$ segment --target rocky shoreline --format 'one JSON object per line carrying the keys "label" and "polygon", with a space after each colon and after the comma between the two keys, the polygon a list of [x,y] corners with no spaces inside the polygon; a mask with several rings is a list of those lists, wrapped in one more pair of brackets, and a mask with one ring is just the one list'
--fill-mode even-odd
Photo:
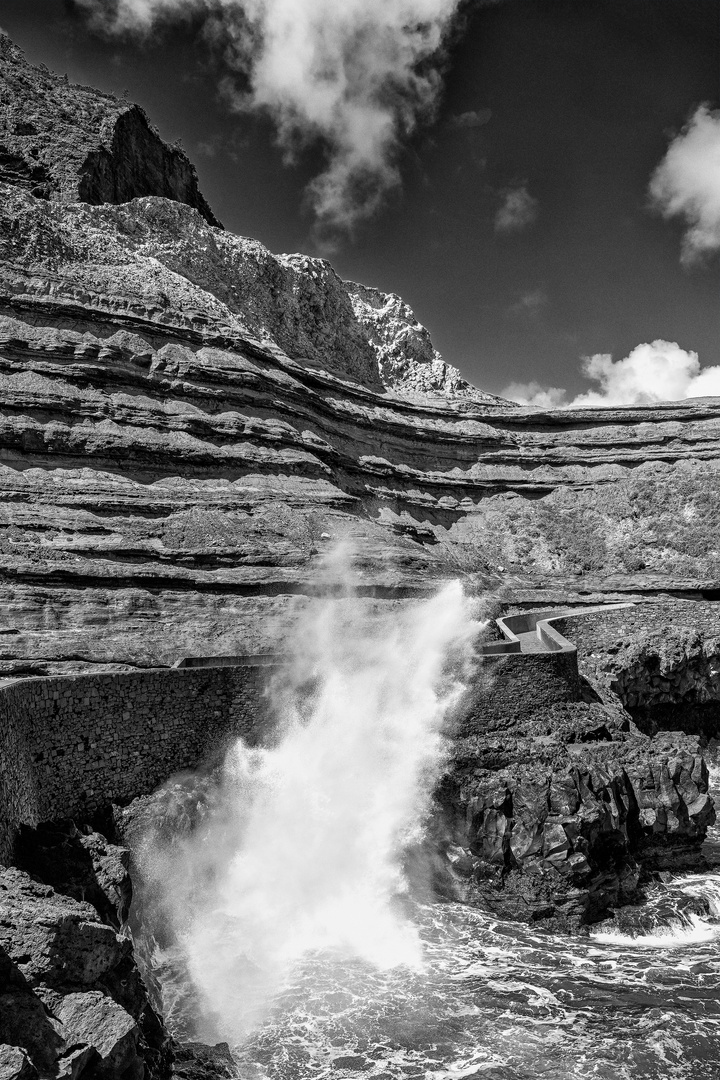
{"label": "rocky shoreline", "polygon": [[[407,875],[431,879],[433,899],[471,904],[540,929],[577,934],[604,919],[632,920],[655,877],[703,870],[702,842],[715,817],[703,755],[707,740],[720,737],[717,511],[720,411],[717,398],[617,409],[543,410],[523,408],[472,387],[435,351],[427,331],[400,297],[340,279],[325,260],[269,253],[259,242],[225,233],[201,193],[193,166],[181,150],[166,145],[139,108],[34,67],[0,32],[0,388],[0,677],[5,678],[159,672],[169,687],[181,657],[232,657],[281,652],[297,600],[325,587],[345,596],[347,580],[327,580],[322,554],[336,541],[353,541],[356,593],[368,617],[434,591],[447,578],[460,576],[491,612],[626,598],[655,601],[576,620],[568,634],[579,645],[579,664],[553,697],[538,666],[504,707],[494,708],[487,678],[454,725],[424,847],[407,855]],[[70,1080],[198,1080],[236,1076],[229,1047],[174,1039],[166,1027],[150,961],[135,955],[130,929],[132,854],[119,823],[135,811],[93,791],[93,813],[41,823],[29,800],[1,787],[0,818],[21,822],[11,864],[0,869],[0,1080],[66,1077]],[[64,773],[82,797],[95,731],[76,715],[75,745],[31,748],[44,766],[79,757]],[[173,770],[167,746],[171,724],[152,702],[136,724],[153,743],[154,782]],[[94,723],[113,726],[114,746],[127,738],[131,710],[96,693]],[[30,751],[7,725],[7,748],[20,757],[17,773],[37,785]],[[40,724],[58,724],[63,703],[41,678]],[[145,775],[142,739],[125,778]]]}
{"label": "rocky shoreline", "polygon": [[[584,933],[600,920],[641,921],[644,890],[653,880],[707,869],[701,846],[715,818],[701,736],[678,731],[642,734],[613,691],[585,679],[581,700],[525,707],[521,718],[481,710],[476,692],[470,708],[459,709],[450,738],[451,751],[435,794],[435,808],[422,850],[409,852],[406,869],[411,883],[419,865],[426,885],[428,864],[434,900],[479,905],[502,919],[516,920],[555,933]],[[145,797],[124,809],[108,807],[94,817],[111,841],[89,823],[59,822],[20,828],[13,866],[3,870],[0,885],[0,941],[3,989],[0,1028],[7,1077],[31,1080],[34,1075],[141,1078],[234,1076],[230,1048],[171,1038],[162,1021],[162,995],[147,954],[139,969],[127,923],[131,900],[131,850],[138,820],[153,801]],[[166,827],[181,831],[193,824],[175,809]],[[592,622],[589,617],[573,620],[573,627]]]}

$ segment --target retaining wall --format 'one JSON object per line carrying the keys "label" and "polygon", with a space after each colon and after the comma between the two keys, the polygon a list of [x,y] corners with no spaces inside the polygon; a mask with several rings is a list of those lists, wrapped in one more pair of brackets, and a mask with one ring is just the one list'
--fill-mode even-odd
{"label": "retaining wall", "polygon": [[483,657],[478,679],[463,698],[453,720],[454,734],[462,736],[489,729],[510,727],[513,723],[522,722],[542,707],[561,702],[577,701],[580,697],[579,677],[576,650],[543,653],[512,653]]}
{"label": "retaining wall", "polygon": [[9,859],[16,825],[69,816],[84,818],[109,801],[124,802],[150,791],[178,770],[197,766],[201,760],[220,755],[231,736],[242,735],[252,742],[261,739],[271,723],[264,696],[268,667],[245,666],[204,669],[170,669],[25,679],[0,687],[0,861]]}
{"label": "retaining wall", "polygon": [[[23,679],[0,686],[0,862],[10,860],[17,825],[64,817],[87,818],[108,802],[124,803],[151,791],[176,771],[197,766],[203,760],[218,758],[231,738],[241,734],[249,743],[262,741],[273,723],[264,693],[272,668],[264,657],[258,665],[248,661],[228,666],[219,665]],[[475,682],[464,698],[453,720],[457,734],[515,722],[545,704],[578,699],[577,657],[574,649],[564,652],[481,656]]]}

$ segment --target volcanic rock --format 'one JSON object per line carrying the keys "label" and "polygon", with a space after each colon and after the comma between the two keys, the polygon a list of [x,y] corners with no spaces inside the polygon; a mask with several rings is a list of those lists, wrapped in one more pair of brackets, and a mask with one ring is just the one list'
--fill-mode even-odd
{"label": "volcanic rock", "polygon": [[23,1049],[18,1046],[2,1045],[0,1049],[0,1080],[34,1080],[38,1076],[37,1071]]}
{"label": "volcanic rock", "polygon": [[109,843],[105,837],[86,826],[81,831],[72,821],[41,823],[37,828],[22,825],[16,844],[15,865],[64,895],[90,902],[105,921],[119,929],[126,923],[132,898],[132,887],[129,872],[130,853],[125,849]]}
{"label": "volcanic rock", "polygon": [[663,870],[686,871],[704,867],[700,846],[716,815],[708,791],[708,772],[696,739],[676,732],[650,739],[633,729],[623,709],[600,704],[570,703],[537,710],[530,720],[507,731],[483,730],[456,741],[437,795],[441,816],[436,827],[436,840],[444,833],[447,866],[454,885],[440,885],[448,894],[488,907],[500,915],[562,929],[575,929],[604,917],[616,906],[637,900],[640,881]]}
{"label": "volcanic rock", "polygon": [[169,1041],[160,1021],[153,1013],[133,959],[131,942],[102,921],[91,904],[64,896],[15,868],[0,869],[0,975],[4,975],[0,1005],[0,1042],[25,1048],[30,1062],[40,1073],[73,1077],[154,1077],[166,1074]]}

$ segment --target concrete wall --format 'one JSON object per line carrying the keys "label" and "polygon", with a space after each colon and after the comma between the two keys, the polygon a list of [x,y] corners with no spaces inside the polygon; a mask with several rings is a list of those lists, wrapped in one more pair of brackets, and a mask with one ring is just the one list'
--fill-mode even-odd
{"label": "concrete wall", "polygon": [[[175,772],[221,755],[230,738],[241,734],[248,742],[261,742],[273,723],[263,692],[274,667],[247,663],[239,666],[193,667],[24,679],[0,686],[0,862],[10,859],[16,825],[63,817],[85,818],[110,801],[123,803],[151,791]],[[509,725],[545,704],[578,699],[577,655],[573,652],[483,656],[475,682],[453,719],[457,734]]]}

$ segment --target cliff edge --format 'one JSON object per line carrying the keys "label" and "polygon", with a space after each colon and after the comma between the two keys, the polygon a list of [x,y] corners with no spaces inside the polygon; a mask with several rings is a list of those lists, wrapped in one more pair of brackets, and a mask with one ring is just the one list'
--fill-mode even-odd
{"label": "cliff edge", "polygon": [[64,77],[28,63],[22,51],[0,31],[0,179],[20,187],[36,197],[65,203],[84,202],[95,205],[106,203],[124,203],[141,196],[156,195],[193,206],[210,225],[221,226],[199,190],[196,170],[181,148],[164,143],[140,107],[89,87],[72,84]]}

